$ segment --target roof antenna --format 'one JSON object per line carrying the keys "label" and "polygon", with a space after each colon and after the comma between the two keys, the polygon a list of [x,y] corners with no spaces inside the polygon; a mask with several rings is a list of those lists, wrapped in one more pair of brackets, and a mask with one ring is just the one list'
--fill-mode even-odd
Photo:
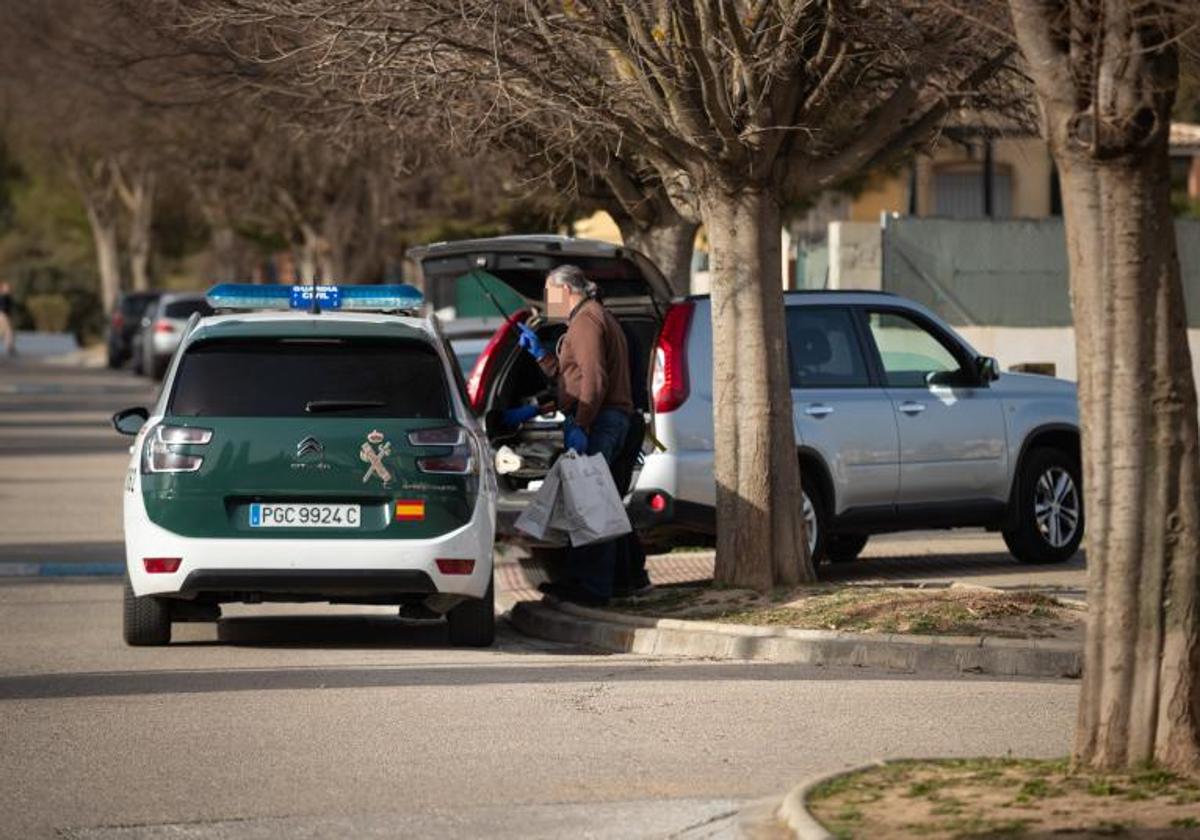
{"label": "roof antenna", "polygon": [[320,280],[320,274],[319,265],[313,270],[311,285],[311,297],[309,313],[315,315],[321,314],[320,304],[318,298],[318,284]]}

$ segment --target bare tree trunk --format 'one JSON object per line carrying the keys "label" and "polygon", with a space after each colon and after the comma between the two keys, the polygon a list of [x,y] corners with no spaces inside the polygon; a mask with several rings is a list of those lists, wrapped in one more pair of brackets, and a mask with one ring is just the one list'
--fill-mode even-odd
{"label": "bare tree trunk", "polygon": [[715,456],[714,472],[717,488],[717,552],[715,578],[718,582],[764,590],[774,585],[815,580],[804,535],[798,461],[791,401],[783,297],[778,281],[780,270],[780,207],[768,193],[747,189],[736,192],[711,189],[701,192],[701,209],[711,245]]}
{"label": "bare tree trunk", "polygon": [[239,274],[239,268],[237,236],[233,228],[227,224],[212,226],[210,233],[210,247],[212,254],[215,279],[219,282],[236,282],[242,278]]}
{"label": "bare tree trunk", "polygon": [[84,156],[67,148],[62,152],[67,170],[78,191],[86,212],[94,242],[100,285],[101,304],[106,315],[112,312],[122,288],[120,267],[117,202],[110,164],[103,160],[87,161]]}
{"label": "bare tree trunk", "polygon": [[1076,760],[1099,769],[1117,769],[1155,761],[1180,770],[1200,769],[1200,632],[1197,597],[1200,587],[1200,503],[1196,489],[1200,471],[1200,430],[1173,223],[1168,203],[1168,161],[1165,148],[1140,160],[1100,164],[1059,155],[1067,214],[1080,377],[1080,400],[1084,431],[1084,469],[1088,500],[1089,630],[1076,741]]}
{"label": "bare tree trunk", "polygon": [[663,273],[675,294],[684,295],[690,291],[691,281],[691,267],[696,233],[699,226],[676,214],[658,224],[642,225],[626,214],[612,213],[621,232],[624,244],[648,257]]}
{"label": "bare tree trunk", "polygon": [[296,264],[299,276],[298,281],[304,283],[310,283],[318,274],[322,279],[329,278],[328,274],[322,270],[328,267],[322,264],[322,253],[325,249],[323,239],[313,226],[304,222],[300,227],[301,240],[296,258]]}
{"label": "bare tree trunk", "polygon": [[1154,762],[1185,773],[1200,770],[1200,599],[1200,429],[1173,221],[1169,203],[1168,126],[1179,72],[1170,16],[1136,17],[1134,6],[1119,0],[1075,7],[1043,0],[1010,0],[1014,27],[1036,85],[1046,135],[1062,179],[1072,299],[1076,331],[1084,477],[1088,509],[1088,631],[1076,734],[1075,761],[1103,771],[1130,768]]}
{"label": "bare tree trunk", "polygon": [[145,167],[135,169],[132,178],[126,178],[119,168],[115,169],[114,179],[117,192],[128,214],[128,247],[132,285],[135,290],[144,291],[150,288],[149,266],[152,253],[152,231],[156,181],[154,173]]}
{"label": "bare tree trunk", "polygon": [[85,206],[96,252],[97,266],[100,279],[100,295],[105,314],[111,314],[121,290],[121,280],[119,250],[118,227],[115,213],[107,213],[92,202],[85,199]]}

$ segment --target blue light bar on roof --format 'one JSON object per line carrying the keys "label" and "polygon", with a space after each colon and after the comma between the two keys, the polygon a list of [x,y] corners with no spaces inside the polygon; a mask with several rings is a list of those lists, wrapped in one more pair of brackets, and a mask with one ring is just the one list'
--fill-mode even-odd
{"label": "blue light bar on roof", "polygon": [[[386,285],[317,285],[315,291],[318,305],[321,310],[371,311],[410,311],[420,308],[424,302],[423,295],[416,288],[406,284]],[[213,286],[205,296],[212,309],[265,310],[307,310],[311,308],[315,288],[310,285],[285,286],[226,283]]]}

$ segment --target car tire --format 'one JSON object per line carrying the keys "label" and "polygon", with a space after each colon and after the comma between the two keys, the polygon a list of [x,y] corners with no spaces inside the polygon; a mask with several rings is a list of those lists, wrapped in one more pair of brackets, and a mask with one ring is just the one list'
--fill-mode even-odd
{"label": "car tire", "polygon": [[818,567],[827,560],[827,542],[828,518],[826,502],[816,482],[810,479],[802,471],[802,503],[806,524],[810,528],[815,523],[816,538],[809,536],[809,548],[814,568]]}
{"label": "car tire", "polygon": [[830,563],[845,563],[852,562],[858,558],[868,542],[870,535],[862,534],[835,534],[830,537],[826,552]]}
{"label": "car tire", "polygon": [[1028,453],[1020,466],[1014,496],[1013,527],[1002,531],[1003,538],[1011,553],[1021,562],[1033,564],[1065,562],[1077,552],[1084,533],[1085,517],[1079,461],[1072,455],[1055,448],[1039,448]]}
{"label": "car tire", "polygon": [[160,646],[169,644],[171,637],[171,613],[169,600],[154,596],[136,596],[127,576],[124,587],[123,631],[126,644],[132,646]]}
{"label": "car tire", "polygon": [[484,598],[468,600],[451,609],[447,614],[450,645],[457,647],[489,647],[494,643],[495,629],[494,582],[490,582]]}

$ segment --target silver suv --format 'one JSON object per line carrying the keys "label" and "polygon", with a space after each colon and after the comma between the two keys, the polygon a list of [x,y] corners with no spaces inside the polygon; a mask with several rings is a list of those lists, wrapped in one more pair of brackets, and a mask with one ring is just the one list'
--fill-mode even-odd
{"label": "silver suv", "polygon": [[[1084,531],[1077,399],[1074,383],[1041,376],[1001,373],[994,359],[981,356],[930,311],[911,301],[880,292],[798,292],[785,295],[796,443],[800,461],[810,548],[818,562],[842,562],[857,558],[871,534],[931,528],[982,527],[1000,531],[1014,556],[1029,563],[1060,562],[1075,554]],[[655,434],[667,449],[647,456],[628,506],[636,525],[651,543],[694,542],[714,533],[712,342],[709,299],[693,296],[669,307],[657,343],[652,386]]]}

